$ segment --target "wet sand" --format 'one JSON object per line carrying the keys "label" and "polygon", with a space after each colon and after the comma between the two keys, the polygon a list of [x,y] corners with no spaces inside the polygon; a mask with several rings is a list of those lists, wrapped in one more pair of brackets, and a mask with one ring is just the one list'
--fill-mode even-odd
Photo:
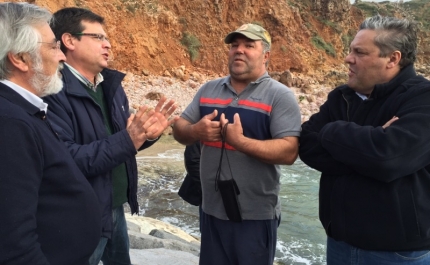
{"label": "wet sand", "polygon": [[169,135],[163,135],[155,144],[148,148],[141,151],[136,155],[137,157],[142,156],[155,156],[158,154],[166,152],[167,150],[174,149],[185,149],[185,146],[179,143],[175,140],[174,140],[173,136]]}

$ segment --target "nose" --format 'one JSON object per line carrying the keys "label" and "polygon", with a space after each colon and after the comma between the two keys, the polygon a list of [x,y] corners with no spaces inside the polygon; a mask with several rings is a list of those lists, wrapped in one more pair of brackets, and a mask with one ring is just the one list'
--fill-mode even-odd
{"label": "nose", "polygon": [[111,45],[108,39],[104,39],[103,44],[103,48],[105,48],[110,49],[111,47]]}
{"label": "nose", "polygon": [[353,57],[351,52],[349,53],[347,53],[349,54],[345,57],[344,62],[348,64],[352,64],[353,62]]}
{"label": "nose", "polygon": [[57,58],[59,62],[63,62],[66,61],[66,57],[64,53],[59,49],[57,51]]}

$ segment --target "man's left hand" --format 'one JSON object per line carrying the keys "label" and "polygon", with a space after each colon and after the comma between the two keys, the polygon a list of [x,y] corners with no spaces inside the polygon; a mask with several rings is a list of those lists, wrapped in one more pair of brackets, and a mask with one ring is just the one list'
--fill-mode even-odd
{"label": "man's left hand", "polygon": [[179,119],[179,116],[169,117],[173,114],[177,107],[178,106],[174,105],[175,101],[171,99],[166,105],[167,98],[163,96],[158,102],[151,117],[158,120],[150,126],[147,130],[146,134],[149,140],[154,140],[160,136],[166,128],[172,124]]}

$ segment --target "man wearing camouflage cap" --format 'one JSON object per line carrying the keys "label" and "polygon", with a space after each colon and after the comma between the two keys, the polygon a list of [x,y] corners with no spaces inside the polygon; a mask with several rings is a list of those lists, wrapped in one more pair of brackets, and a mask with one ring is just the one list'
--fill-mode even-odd
{"label": "man wearing camouflage cap", "polygon": [[292,90],[269,77],[266,69],[270,54],[271,40],[269,33],[262,27],[252,24],[245,24],[226,36],[225,43],[230,44],[228,58],[229,76],[210,81],[202,86],[192,101],[175,124],[173,130],[175,139],[181,143],[188,145],[197,141],[201,141],[201,154],[200,171],[203,195],[201,222],[201,244],[200,263],[205,265],[234,264],[272,265],[275,253],[277,233],[280,217],[280,208],[278,196],[280,184],[280,164],[292,165],[297,157],[301,118],[297,102]]}

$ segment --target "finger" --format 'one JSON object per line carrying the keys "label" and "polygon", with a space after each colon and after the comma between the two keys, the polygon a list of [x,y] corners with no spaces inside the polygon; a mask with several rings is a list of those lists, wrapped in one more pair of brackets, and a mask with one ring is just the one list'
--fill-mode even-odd
{"label": "finger", "polygon": [[204,116],[204,118],[211,120],[215,119],[217,117],[218,113],[219,112],[215,109],[212,113]]}
{"label": "finger", "polygon": [[127,123],[126,127],[128,128],[131,124],[135,116],[135,114],[131,114],[129,118],[127,119]]}
{"label": "finger", "polygon": [[148,109],[148,106],[144,105],[146,106],[140,106],[138,109],[137,113],[135,115],[136,118],[139,119],[140,119],[140,117],[146,113]]}
{"label": "finger", "polygon": [[178,120],[179,120],[179,116],[174,116],[173,118],[168,121],[168,126],[167,124],[166,129],[167,127],[172,125],[173,124]]}
{"label": "finger", "polygon": [[175,102],[175,100],[171,99],[168,103],[164,105],[161,111],[163,114],[169,111],[171,107],[172,108],[174,106]]}
{"label": "finger", "polygon": [[238,113],[235,113],[234,116],[234,124],[240,125],[241,127],[241,122],[240,117]]}
{"label": "finger", "polygon": [[166,98],[165,96],[162,96],[158,102],[155,108],[155,112],[161,112],[162,107],[167,99]]}
{"label": "finger", "polygon": [[223,112],[220,117],[220,123],[222,128],[226,123],[228,123],[228,119],[225,118],[225,114]]}
{"label": "finger", "polygon": [[174,113],[174,112],[177,108],[177,105],[172,105],[174,106],[169,107],[168,111],[166,111],[165,116],[167,118]]}

